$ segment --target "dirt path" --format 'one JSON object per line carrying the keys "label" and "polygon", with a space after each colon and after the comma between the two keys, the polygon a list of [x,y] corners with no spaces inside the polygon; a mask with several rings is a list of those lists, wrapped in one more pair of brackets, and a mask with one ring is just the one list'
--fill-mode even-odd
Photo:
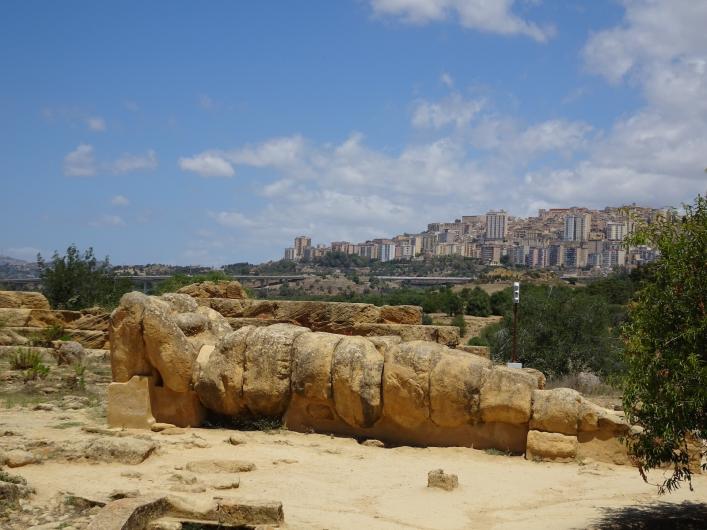
{"label": "dirt path", "polygon": [[[175,436],[134,430],[127,436],[157,441],[161,448],[141,464],[93,463],[48,460],[12,470],[37,490],[25,507],[26,518],[17,516],[0,527],[23,528],[14,524],[45,523],[41,528],[83,528],[97,508],[61,523],[39,515],[56,501],[59,491],[92,498],[105,498],[115,489],[174,493],[176,489],[203,489],[207,491],[176,493],[193,497],[233,496],[256,500],[277,500],[283,503],[288,529],[446,529],[497,528],[518,529],[585,528],[595,523],[602,528],[601,518],[612,510],[639,505],[643,507],[661,501],[677,508],[681,502],[701,503],[690,508],[695,514],[707,504],[707,475],[694,479],[694,493],[685,488],[670,496],[659,498],[654,487],[643,483],[633,468],[590,462],[581,465],[541,463],[464,448],[383,448],[363,446],[351,439],[282,431],[258,432],[238,432],[216,429],[191,429]],[[3,447],[46,445],[60,447],[99,435],[82,431],[82,426],[97,425],[94,411],[36,411],[18,407],[0,410],[0,433],[13,433],[0,438]],[[199,474],[194,484],[188,486],[180,482],[186,462],[212,458],[245,460],[256,464],[255,471],[240,474],[240,488],[231,490],[214,490],[209,486],[214,476]],[[459,488],[450,492],[426,487],[427,471],[438,468],[459,475]],[[234,433],[246,443],[233,446],[226,441]]]}

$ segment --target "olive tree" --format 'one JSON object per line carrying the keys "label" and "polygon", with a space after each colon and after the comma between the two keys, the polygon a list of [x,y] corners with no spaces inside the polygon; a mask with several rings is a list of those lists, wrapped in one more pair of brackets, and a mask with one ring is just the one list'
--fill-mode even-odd
{"label": "olive tree", "polygon": [[707,335],[707,198],[698,195],[693,205],[685,205],[683,216],[674,212],[649,224],[640,225],[627,241],[629,245],[650,244],[660,252],[657,260],[647,266],[634,301],[629,306],[628,320],[624,325],[626,375],[624,382],[624,407],[629,421],[638,427],[627,438],[628,449],[638,464],[641,475],[646,481],[646,470],[669,465],[673,474],[660,485],[660,492],[671,491],[687,480],[692,489],[690,460],[696,452],[704,454],[704,446],[699,441],[707,439],[707,366],[706,359]]}

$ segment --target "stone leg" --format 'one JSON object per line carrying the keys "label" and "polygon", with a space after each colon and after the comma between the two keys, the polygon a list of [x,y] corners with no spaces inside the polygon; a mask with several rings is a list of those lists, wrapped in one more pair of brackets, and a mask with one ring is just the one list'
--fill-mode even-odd
{"label": "stone leg", "polygon": [[152,411],[150,391],[152,377],[144,376],[133,376],[129,381],[122,383],[112,382],[108,388],[107,422],[109,427],[148,429],[156,421]]}

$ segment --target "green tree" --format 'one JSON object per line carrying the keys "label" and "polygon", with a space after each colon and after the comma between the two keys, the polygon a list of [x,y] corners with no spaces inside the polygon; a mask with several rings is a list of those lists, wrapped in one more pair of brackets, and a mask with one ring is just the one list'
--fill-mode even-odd
{"label": "green tree", "polygon": [[[618,369],[620,341],[611,334],[608,304],[602,297],[589,295],[581,290],[575,290],[565,287],[528,286],[523,291],[518,313],[518,357],[526,365],[540,370],[552,377],[587,370],[599,373],[611,373]],[[494,358],[500,361],[509,361],[512,355],[512,315],[507,313],[501,324],[486,336]]]}
{"label": "green tree", "polygon": [[500,291],[494,292],[490,297],[490,301],[491,313],[494,315],[505,315],[511,311],[513,302],[512,299],[512,288],[507,288]]}
{"label": "green tree", "polygon": [[[671,491],[687,480],[692,489],[688,449],[691,440],[707,439],[707,262],[707,198],[699,195],[693,205],[685,205],[684,215],[679,219],[675,213],[654,223],[640,226],[628,240],[630,245],[651,244],[660,252],[659,258],[647,267],[635,301],[629,307],[628,321],[624,326],[626,375],[624,381],[624,406],[628,420],[641,428],[627,438],[628,447],[638,464],[642,477],[646,479],[645,471],[667,464],[672,465],[672,475],[660,485],[660,492]],[[698,450],[704,455],[704,446],[697,443]]]}
{"label": "green tree", "polygon": [[461,336],[463,337],[466,333],[466,323],[462,314],[456,314],[452,320],[451,324],[454,326],[458,327],[460,335]]}
{"label": "green tree", "polygon": [[491,314],[490,296],[483,290],[479,286],[471,290],[466,300],[466,314],[471,315],[485,317]]}
{"label": "green tree", "polygon": [[42,282],[42,291],[54,308],[59,309],[77,310],[97,305],[107,308],[115,307],[119,301],[120,297],[132,288],[129,279],[116,276],[112,271],[108,257],[101,261],[96,260],[92,247],[81,253],[74,245],[67,247],[66,255],[62,256],[55,252],[50,262],[45,262],[41,255],[36,256]]}

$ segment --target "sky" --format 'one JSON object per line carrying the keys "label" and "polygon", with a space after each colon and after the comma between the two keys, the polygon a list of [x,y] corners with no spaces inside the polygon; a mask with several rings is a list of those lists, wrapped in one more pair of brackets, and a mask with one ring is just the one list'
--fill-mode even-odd
{"label": "sky", "polygon": [[296,235],[307,234],[317,243],[346,240],[355,242],[425,229],[427,224],[502,208],[518,216],[537,214],[538,208],[612,205],[679,206],[707,190],[707,0],[481,0],[125,1],[121,2],[5,0],[0,9],[0,254],[28,260],[76,245],[110,257],[112,263],[221,264],[279,259]]}

